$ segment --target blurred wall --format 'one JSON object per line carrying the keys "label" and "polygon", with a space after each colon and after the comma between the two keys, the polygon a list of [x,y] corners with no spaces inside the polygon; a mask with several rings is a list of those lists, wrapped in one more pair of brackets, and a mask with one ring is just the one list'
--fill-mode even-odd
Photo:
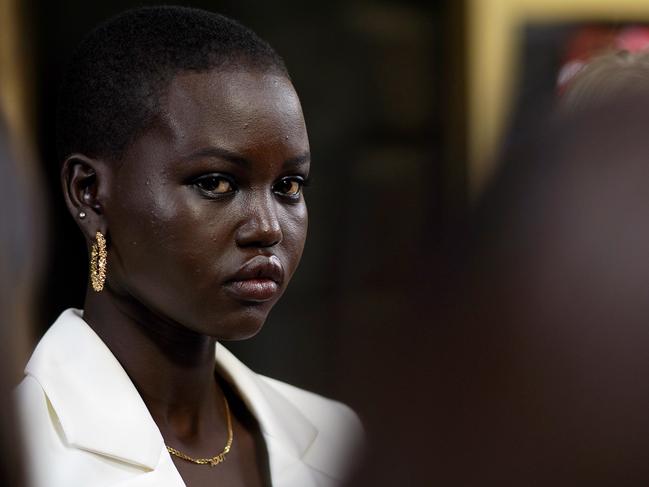
{"label": "blurred wall", "polygon": [[0,0],[0,110],[14,136],[24,140],[32,136],[33,103],[33,88],[29,74],[30,67],[28,42],[24,33],[24,21],[23,12],[17,0]]}

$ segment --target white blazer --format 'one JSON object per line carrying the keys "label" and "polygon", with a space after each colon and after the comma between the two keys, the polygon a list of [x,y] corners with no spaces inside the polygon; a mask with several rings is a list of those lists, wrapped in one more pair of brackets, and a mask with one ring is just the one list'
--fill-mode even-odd
{"label": "white blazer", "polygon": [[[57,320],[40,341],[25,370],[26,376],[17,389],[18,406],[26,445],[27,461],[33,487],[181,487],[185,485],[165,447],[161,434],[139,394],[123,368],[108,348],[83,319],[81,310],[67,309]],[[345,405],[255,373],[244,365],[221,345],[216,345],[217,370],[237,391],[259,423],[267,447],[272,484],[276,487],[336,486],[341,484],[361,442],[362,428],[356,415]]]}

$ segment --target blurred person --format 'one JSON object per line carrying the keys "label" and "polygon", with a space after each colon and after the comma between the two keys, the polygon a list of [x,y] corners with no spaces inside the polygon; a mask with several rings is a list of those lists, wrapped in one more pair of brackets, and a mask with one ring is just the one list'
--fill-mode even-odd
{"label": "blurred person", "polygon": [[503,171],[482,202],[456,261],[459,275],[448,321],[454,325],[445,336],[446,351],[440,352],[443,370],[449,371],[447,414],[450,427],[444,429],[447,446],[442,457],[457,469],[446,477],[460,480],[457,485],[499,484],[540,486],[581,485],[646,485],[649,480],[649,468],[643,456],[649,447],[649,387],[645,378],[649,373],[649,301],[647,297],[649,278],[646,250],[649,246],[649,191],[645,188],[649,175],[649,141],[644,133],[649,125],[649,93],[635,92],[604,99],[536,130],[509,150]]}
{"label": "blurred person", "polygon": [[357,359],[350,377],[381,377],[380,382],[365,381],[366,409],[375,411],[367,428],[371,433],[371,464],[351,485],[474,486],[641,486],[649,484],[649,465],[645,459],[649,446],[649,333],[649,189],[648,98],[637,94],[619,98],[564,117],[553,117],[532,131],[514,136],[501,171],[461,231],[447,243],[445,252],[435,249],[413,258],[412,283],[416,283],[393,301],[400,307],[381,328],[371,324],[371,353]]}
{"label": "blurred person", "polygon": [[566,87],[577,73],[593,58],[608,52],[627,52],[635,55],[640,52],[645,51],[649,48],[649,27],[644,25],[630,24],[618,29],[609,25],[596,24],[588,25],[574,29],[566,42],[563,57],[557,78],[558,92],[563,93]]}
{"label": "blurred person", "polygon": [[27,169],[27,161],[15,157],[15,140],[9,137],[9,132],[0,119],[0,335],[0,394],[2,409],[0,424],[0,486],[25,486],[22,459],[22,444],[16,426],[16,413],[11,397],[10,391],[20,379],[20,367],[27,354],[27,343],[31,337],[32,325],[32,299],[39,267],[43,233],[39,227],[42,223],[39,213],[40,197],[36,190],[38,182],[28,179],[31,175]]}
{"label": "blurred person", "polygon": [[353,459],[361,428],[356,415],[344,405],[252,372],[224,348],[220,341],[245,339],[257,333],[298,266],[307,233],[307,212],[303,191],[309,176],[309,143],[300,103],[282,59],[267,43],[233,20],[206,11],[177,7],[154,7],[129,10],[95,29],[78,48],[65,78],[60,101],[59,134],[64,195],[69,210],[86,238],[91,269],[84,310],[67,309],[42,338],[31,358],[18,393],[28,450],[31,478],[35,487],[260,485],[308,487],[339,485]]}

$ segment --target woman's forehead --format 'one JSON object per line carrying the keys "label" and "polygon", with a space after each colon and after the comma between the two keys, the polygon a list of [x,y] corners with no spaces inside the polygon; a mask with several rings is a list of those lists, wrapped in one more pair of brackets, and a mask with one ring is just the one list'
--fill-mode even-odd
{"label": "woman's forehead", "polygon": [[271,120],[275,123],[300,125],[304,123],[299,99],[289,79],[280,75],[239,70],[235,71],[212,70],[200,73],[180,73],[171,80],[160,109],[169,123],[189,126],[214,122],[226,123],[236,129],[249,128],[253,122]]}
{"label": "woman's forehead", "polygon": [[134,143],[133,149],[141,154],[137,157],[141,162],[144,150],[147,154],[158,152],[157,161],[174,159],[204,149],[215,148],[237,154],[252,160],[264,160],[269,158],[292,159],[309,152],[308,138],[299,100],[289,79],[280,75],[242,71],[220,71],[214,70],[200,73],[182,73],[173,78],[161,102],[160,112],[154,127]]}
{"label": "woman's forehead", "polygon": [[158,123],[174,146],[181,148],[207,144],[223,146],[231,150],[245,150],[249,147],[281,138],[297,145],[296,151],[308,151],[308,138],[299,99],[289,79],[285,76],[269,73],[239,70],[227,71],[213,70],[199,73],[180,73],[173,78],[161,102]]}

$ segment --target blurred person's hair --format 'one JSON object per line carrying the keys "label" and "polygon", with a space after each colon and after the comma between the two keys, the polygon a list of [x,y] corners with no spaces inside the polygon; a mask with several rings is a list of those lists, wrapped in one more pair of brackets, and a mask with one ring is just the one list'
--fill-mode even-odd
{"label": "blurred person's hair", "polygon": [[649,51],[631,52],[623,50],[603,53],[591,59],[575,76],[568,84],[561,100],[562,109],[566,111],[576,111],[591,105],[604,103],[606,99],[635,94],[641,96],[649,94]]}
{"label": "blurred person's hair", "polygon": [[131,10],[118,15],[93,30],[78,47],[68,68],[59,97],[58,126],[58,142],[59,158],[63,159],[73,153],[78,152],[90,157],[106,157],[118,160],[127,146],[160,116],[160,102],[171,79],[180,72],[201,72],[216,68],[232,71],[238,69],[273,72],[289,77],[282,59],[267,42],[239,23],[215,13],[185,7],[167,6]]}

